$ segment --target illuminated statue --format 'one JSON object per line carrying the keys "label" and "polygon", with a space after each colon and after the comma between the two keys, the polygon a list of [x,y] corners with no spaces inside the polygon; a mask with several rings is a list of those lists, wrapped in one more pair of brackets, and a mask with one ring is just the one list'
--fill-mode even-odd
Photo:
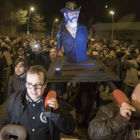
{"label": "illuminated statue", "polygon": [[64,17],[64,21],[63,21],[61,26],[59,30],[57,35],[58,39],[58,54],[61,49],[62,45],[64,48],[64,52],[66,57],[66,61],[71,62],[80,62],[87,61],[87,54],[86,50],[87,48],[87,44],[88,34],[86,26],[81,25],[77,23],[81,7],[77,8],[76,2],[67,2],[65,8],[61,9],[61,13],[63,13]]}

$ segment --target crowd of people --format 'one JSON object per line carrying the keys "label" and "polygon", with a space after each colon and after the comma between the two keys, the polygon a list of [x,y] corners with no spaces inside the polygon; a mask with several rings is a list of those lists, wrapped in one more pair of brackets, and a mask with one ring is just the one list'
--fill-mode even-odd
{"label": "crowd of people", "polygon": [[[56,56],[62,57],[66,55],[65,54],[62,47],[61,53],[57,53],[57,42],[52,39],[24,39],[18,38],[10,39],[6,36],[0,38],[0,60],[1,76],[0,81],[1,87],[0,91],[1,95],[1,102],[10,97],[13,93],[25,90],[26,80],[26,75],[28,70],[30,66],[41,65],[47,72],[50,65],[53,60]],[[128,98],[131,98],[134,89],[139,82],[140,70],[140,57],[138,44],[129,43],[125,42],[115,42],[111,43],[104,40],[101,41],[97,40],[93,41],[88,39],[87,46],[87,52],[88,56],[94,59],[99,59],[114,73],[119,76],[121,80],[114,83],[117,87],[125,93]],[[86,85],[86,83],[80,85],[79,93],[77,92],[73,94],[77,94],[74,103],[74,107],[77,107],[77,112],[82,114],[84,117],[83,123],[86,128],[89,124],[89,116],[92,109],[93,104],[97,98],[97,94],[100,94],[99,92],[110,92],[109,87],[103,82],[98,83],[94,84],[91,83]],[[61,89],[61,93],[58,93],[59,97],[63,94],[64,86],[68,86],[64,83],[60,85],[58,83],[58,88]],[[85,104],[86,100],[85,96],[89,96],[90,100],[89,102]],[[73,86],[72,92],[75,92],[76,87]],[[79,102],[79,98],[81,98],[80,105],[76,106]],[[97,102],[97,107],[100,107],[101,104]],[[103,105],[111,102],[104,102]],[[88,88],[88,93],[84,90]],[[102,99],[98,96],[100,99],[100,103]],[[77,88],[79,86],[77,83]],[[86,124],[84,123],[86,119]],[[57,83],[56,86],[57,88]],[[90,103],[90,108],[89,106]],[[86,114],[85,112],[86,109]]]}
{"label": "crowd of people", "polygon": [[[25,128],[27,133],[26,139],[31,140],[60,140],[60,132],[70,134],[74,132],[76,125],[88,128],[89,138],[95,140],[110,140],[114,139],[119,140],[136,140],[140,139],[139,125],[140,111],[140,65],[140,48],[138,43],[132,43],[116,41],[111,42],[104,40],[88,40],[88,34],[86,26],[78,23],[78,19],[81,7],[77,7],[76,2],[66,2],[65,8],[61,9],[61,13],[64,15],[64,19],[58,32],[57,36],[57,40],[47,38],[37,39],[33,39],[10,38],[6,36],[0,38],[0,94],[1,96],[0,100],[1,104],[6,99],[6,105],[5,112],[0,129],[0,140],[3,139],[3,129],[7,128],[7,132],[6,136],[9,135],[10,127],[4,127],[12,123],[12,128],[17,128],[13,131],[20,130],[18,126]],[[107,66],[112,72],[120,78],[120,81],[114,81],[115,87],[120,92],[119,90],[123,91],[123,98],[125,99],[120,105],[116,104],[111,100],[104,100],[100,97],[100,93],[104,91],[104,92],[108,93],[112,90],[107,82],[96,82],[64,83],[55,83],[55,89],[50,91],[51,83],[47,83],[47,72],[51,64],[55,57],[65,57],[67,62],[78,63],[86,61],[89,62],[87,57],[100,60],[100,63]],[[70,91],[72,96],[65,100],[62,95]],[[76,121],[70,112],[75,108],[76,112]],[[96,105],[95,113],[92,117],[90,115],[93,109],[93,105]]]}
{"label": "crowd of people", "polygon": [[[140,60],[139,49],[138,44],[129,43],[125,42],[109,43],[105,41],[99,41],[95,40],[95,41],[88,40],[87,44],[87,54],[92,57],[100,59],[111,71],[117,75],[118,75],[121,80],[120,82],[116,83],[115,83],[117,87],[123,91],[129,98],[135,86],[139,83],[140,69]],[[0,90],[2,92],[8,88],[4,89],[4,88],[8,83],[10,76],[14,74],[15,72],[14,67],[18,65],[19,64],[15,61],[19,58],[27,59],[25,60],[28,61],[23,63],[25,63],[25,67],[27,67],[35,65],[39,65],[43,66],[46,70],[47,72],[53,58],[59,55],[60,56],[57,52],[57,43],[55,40],[51,39],[38,39],[40,40],[34,39],[23,39],[19,38],[10,40],[9,38],[5,36],[0,38],[0,49],[1,73],[3,73],[1,76],[0,80],[1,86],[3,82],[3,85]],[[101,87],[108,92],[109,92],[108,86],[107,86],[103,83],[101,83]],[[61,50],[61,56],[65,56],[63,48]]]}
{"label": "crowd of people", "polygon": [[89,44],[87,51],[88,55],[92,55],[92,56],[100,59],[111,71],[117,75],[118,75],[121,80],[119,83],[116,83],[116,86],[123,91],[128,96],[126,97],[130,97],[131,94],[134,89],[134,88],[139,82],[139,75],[140,67],[139,69],[140,61],[140,56],[138,42],[137,43],[119,42],[119,41],[111,43],[107,43],[106,41],[101,42],[97,41],[93,42],[91,41]]}
{"label": "crowd of people", "polygon": [[[51,58],[52,58],[56,56],[56,48],[57,44],[54,40],[50,40],[40,39],[41,40],[29,39],[25,40],[18,38],[14,38],[10,40],[9,37],[1,37],[0,40],[0,59],[1,69],[1,73],[3,72],[0,79],[1,86],[3,84],[1,87],[0,91],[2,92],[6,92],[7,88],[5,88],[8,83],[10,76],[16,73],[19,76],[24,74],[30,66],[35,65],[44,65],[47,71],[48,69]],[[23,62],[24,64],[25,69],[21,72],[18,67],[22,68],[21,67],[20,65],[21,63],[19,62]],[[16,61],[17,59],[20,61]],[[21,58],[19,59],[17,58]],[[16,69],[17,67],[17,71]],[[19,78],[18,80],[20,80]],[[14,90],[13,91],[14,93]]]}

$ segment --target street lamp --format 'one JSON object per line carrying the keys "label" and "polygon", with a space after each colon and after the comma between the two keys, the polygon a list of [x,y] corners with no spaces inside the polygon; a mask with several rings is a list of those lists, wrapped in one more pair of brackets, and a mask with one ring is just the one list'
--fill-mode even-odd
{"label": "street lamp", "polygon": [[110,11],[110,13],[112,16],[112,32],[111,39],[111,43],[113,41],[114,33],[114,11]]}
{"label": "street lamp", "polygon": [[59,21],[57,20],[59,19],[55,19],[52,27],[52,39],[53,37],[53,33],[55,22]]}
{"label": "street lamp", "polygon": [[30,34],[29,29],[29,23],[31,12],[32,11],[34,11],[34,7],[31,7],[29,13],[28,23],[27,28],[27,34],[29,35]]}

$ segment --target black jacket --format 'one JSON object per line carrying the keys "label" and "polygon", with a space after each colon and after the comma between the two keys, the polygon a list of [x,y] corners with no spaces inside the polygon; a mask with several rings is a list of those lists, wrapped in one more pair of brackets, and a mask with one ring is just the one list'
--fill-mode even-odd
{"label": "black jacket", "polygon": [[132,130],[135,129],[139,129],[140,127],[140,119],[137,117],[136,117],[135,113],[132,113],[131,118],[131,120],[129,121],[119,113],[119,107],[114,103],[112,103],[101,107],[99,111],[97,113],[95,118],[90,122],[88,130],[89,136],[91,140],[133,140],[132,137]]}
{"label": "black jacket", "polygon": [[[60,140],[60,132],[66,133],[69,134],[73,132],[75,128],[76,124],[76,122],[72,116],[68,111],[68,109],[63,99],[61,98],[56,99],[58,100],[59,108],[51,113],[51,117],[49,117],[47,118],[49,125],[49,129],[51,136],[51,140]],[[21,116],[25,109],[27,104],[26,95],[27,92],[26,89],[23,91],[21,91],[17,93],[12,94],[9,99],[7,103],[5,113],[2,124],[0,128],[0,130],[5,126],[9,124],[20,124],[20,122]]]}
{"label": "black jacket", "polygon": [[11,94],[19,92],[21,89],[23,91],[25,88],[26,76],[23,76],[22,78],[19,76],[14,74],[12,77],[10,77],[8,84],[8,88],[7,99]]}

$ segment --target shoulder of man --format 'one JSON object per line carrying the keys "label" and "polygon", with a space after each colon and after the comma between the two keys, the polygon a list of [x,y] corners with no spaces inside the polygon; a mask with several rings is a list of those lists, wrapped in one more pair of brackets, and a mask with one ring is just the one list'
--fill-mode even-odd
{"label": "shoulder of man", "polygon": [[26,88],[24,91],[20,90],[19,92],[16,92],[12,94],[11,95],[7,101],[7,105],[11,105],[9,106],[14,107],[15,103],[20,101],[23,95],[26,91]]}
{"label": "shoulder of man", "polygon": [[112,103],[105,105],[100,107],[99,111],[101,111],[105,113],[106,114],[111,117],[112,115],[112,117],[118,114],[119,110],[119,106],[116,105],[118,104]]}

